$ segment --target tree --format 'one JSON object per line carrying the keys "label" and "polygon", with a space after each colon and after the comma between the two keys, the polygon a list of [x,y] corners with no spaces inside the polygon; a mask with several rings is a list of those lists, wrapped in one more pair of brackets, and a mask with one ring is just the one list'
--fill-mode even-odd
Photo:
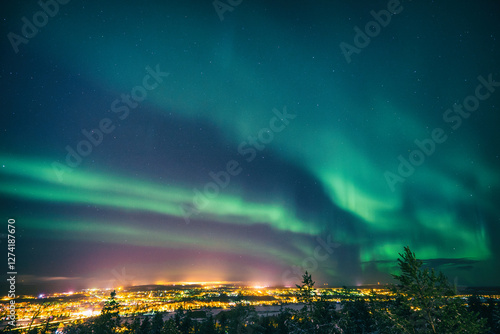
{"label": "tree", "polygon": [[207,318],[203,321],[200,328],[200,332],[206,334],[217,334],[216,328],[215,327],[215,323],[213,318],[211,314],[209,314]]}
{"label": "tree", "polygon": [[495,299],[491,298],[490,297],[487,301],[487,305],[485,313],[487,320],[488,318],[488,323],[487,323],[490,328],[491,333],[500,333],[500,305]]}
{"label": "tree", "polygon": [[343,307],[341,312],[342,318],[341,316],[340,326],[345,334],[354,334],[371,333],[375,328],[375,324],[372,315],[370,311],[370,306],[368,302],[361,298],[355,296],[354,300],[344,301],[342,303]]}
{"label": "tree", "polygon": [[48,329],[49,331],[50,322],[53,318],[53,316],[51,315],[49,316],[48,316],[45,322],[45,323],[44,327],[40,330],[40,333],[43,334],[47,333]]}
{"label": "tree", "polygon": [[306,271],[304,275],[302,276],[303,278],[301,286],[296,284],[296,286],[299,290],[299,299],[307,305],[309,305],[309,311],[312,312],[312,302],[314,294],[314,286],[315,282],[312,279],[311,275]]}
{"label": "tree", "polygon": [[151,332],[151,327],[150,318],[146,316],[142,321],[140,328],[140,334],[150,334]]}
{"label": "tree", "polygon": [[315,333],[337,333],[339,318],[339,312],[336,311],[336,304],[324,299],[322,296],[321,299],[313,303],[313,311],[311,315],[312,323],[316,325]]}
{"label": "tree", "polygon": [[163,334],[181,334],[180,330],[178,328],[175,323],[174,319],[167,319],[169,320],[165,321],[161,332]]}
{"label": "tree", "polygon": [[128,329],[128,333],[133,334],[139,334],[140,332],[140,328],[141,322],[139,317],[137,315],[135,318],[134,316],[132,323],[126,325],[126,326]]}
{"label": "tree", "polygon": [[41,304],[40,304],[38,308],[35,312],[32,317],[28,328],[28,332],[30,332],[34,321],[39,315],[42,312],[43,308],[50,304],[46,304],[45,302]]}
{"label": "tree", "polygon": [[278,328],[280,328],[280,332],[293,333],[337,333],[338,325],[337,326],[338,315],[335,309],[335,305],[321,297],[320,300],[314,301],[315,294],[314,283],[311,275],[306,271],[303,276],[302,284],[296,285],[299,290],[299,300],[306,304],[301,310],[289,312],[289,316],[284,320],[281,313],[278,319],[284,322],[286,329],[284,332],[280,326],[280,322],[278,322]]}
{"label": "tree", "polygon": [[491,327],[496,333],[500,333],[500,308],[498,307],[493,311],[492,315],[492,319],[491,323],[492,323]]}
{"label": "tree", "polygon": [[468,298],[467,303],[469,307],[470,310],[479,314],[486,313],[484,312],[486,308],[481,301],[479,297],[475,294],[473,294]]}
{"label": "tree", "polygon": [[221,312],[215,317],[218,318],[219,328],[221,333],[226,333],[228,326],[229,321],[228,320],[227,312]]}
{"label": "tree", "polygon": [[461,300],[453,298],[454,290],[442,272],[436,273],[434,269],[422,268],[424,262],[417,259],[408,247],[404,247],[404,253],[399,255],[398,263],[401,271],[401,275],[392,275],[399,283],[393,286],[392,290],[396,296],[396,300],[386,309],[385,315],[390,321],[386,322],[390,328],[384,328],[384,332],[397,333],[427,333],[431,334],[460,333],[485,333],[485,319],[478,320],[477,314],[469,311]]}
{"label": "tree", "polygon": [[110,334],[115,333],[116,329],[119,328],[120,324],[119,309],[119,303],[115,300],[116,292],[112,291],[101,312],[100,316],[95,319],[93,325],[93,329],[94,333],[99,334]]}
{"label": "tree", "polygon": [[159,312],[156,312],[154,316],[152,321],[151,328],[151,333],[154,334],[160,334],[161,332],[161,330],[164,324],[163,318],[163,314]]}
{"label": "tree", "polygon": [[119,309],[120,305],[119,304],[116,300],[116,292],[114,289],[110,294],[110,296],[104,305],[103,310],[102,308],[101,314],[109,314],[116,319],[119,318]]}
{"label": "tree", "polygon": [[279,314],[278,314],[276,322],[277,322],[277,334],[288,334],[287,323],[291,317],[291,315],[289,309],[281,309]]}
{"label": "tree", "polygon": [[91,334],[95,333],[94,328],[94,319],[90,318],[89,319],[83,320],[78,320],[74,323],[66,328],[65,330],[65,334]]}
{"label": "tree", "polygon": [[242,304],[238,304],[237,306],[229,311],[225,312],[227,314],[228,324],[227,328],[229,333],[259,333],[262,329],[259,324],[259,318],[257,312],[253,306],[247,306]]}
{"label": "tree", "polygon": [[185,313],[181,309],[180,311],[182,316],[179,328],[182,334],[189,334],[193,332],[194,323],[192,319],[192,312],[189,308]]}

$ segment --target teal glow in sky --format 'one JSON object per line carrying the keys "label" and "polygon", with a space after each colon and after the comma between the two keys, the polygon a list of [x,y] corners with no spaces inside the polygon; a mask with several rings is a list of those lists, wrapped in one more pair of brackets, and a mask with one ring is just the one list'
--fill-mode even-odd
{"label": "teal glow in sky", "polygon": [[[243,2],[230,11],[218,13],[210,2],[106,2],[72,1],[60,6],[31,37],[22,37],[31,28],[22,25],[41,9],[35,0],[19,4],[4,4],[1,12],[3,40],[0,79],[4,102],[0,125],[0,193],[3,219],[15,218],[18,230],[18,271],[30,290],[59,289],[182,281],[241,281],[265,284],[288,284],[308,269],[317,282],[335,285],[388,282],[402,248],[408,244],[416,255],[464,285],[497,285],[499,273],[500,180],[499,121],[500,86],[499,7],[494,1],[475,3],[401,1],[384,28],[369,22],[387,13],[387,2],[348,4],[321,1],[314,4]],[[134,279],[118,283],[115,273],[124,270]],[[347,43],[359,51],[345,55]]]}

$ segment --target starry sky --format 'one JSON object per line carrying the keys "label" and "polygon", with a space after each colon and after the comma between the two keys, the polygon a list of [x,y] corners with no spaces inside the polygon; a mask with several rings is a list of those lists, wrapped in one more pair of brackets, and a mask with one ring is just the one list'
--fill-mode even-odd
{"label": "starry sky", "polygon": [[318,284],[347,285],[391,282],[399,252],[407,245],[427,264],[443,271],[453,283],[463,286],[498,285],[500,253],[498,238],[500,230],[500,48],[500,5],[494,1],[359,1],[352,3],[333,1],[299,2],[237,1],[126,1],[45,0],[2,3],[0,12],[2,34],[0,72],[2,103],[0,123],[0,201],[2,221],[1,244],[6,248],[7,219],[15,218],[18,290],[43,291],[175,282],[226,281],[262,285],[294,285],[307,269]]}

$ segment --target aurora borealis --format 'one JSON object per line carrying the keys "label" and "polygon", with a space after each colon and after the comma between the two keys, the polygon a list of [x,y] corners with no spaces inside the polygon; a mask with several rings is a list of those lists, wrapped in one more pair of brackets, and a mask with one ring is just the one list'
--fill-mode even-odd
{"label": "aurora borealis", "polygon": [[[236,281],[262,285],[296,284],[302,271],[309,270],[318,284],[347,285],[389,282],[399,253],[406,244],[422,259],[462,286],[498,285],[500,272],[500,130],[500,93],[499,4],[495,2],[433,1],[369,2],[309,2],[221,1],[232,8],[219,14],[211,1],[149,1],[141,4],[131,1],[40,1],[52,4],[44,22],[38,1],[2,4],[2,56],[0,77],[3,101],[0,132],[0,192],[2,219],[16,218],[19,289],[41,291],[173,282]],[[401,158],[419,164],[400,182],[388,185],[387,172],[397,175]],[[13,47],[9,32],[22,36],[23,25],[36,19],[41,27]],[[385,25],[373,26],[389,6],[396,6]],[[425,152],[429,137],[438,139],[430,152]],[[347,43],[360,52],[343,53]]]}

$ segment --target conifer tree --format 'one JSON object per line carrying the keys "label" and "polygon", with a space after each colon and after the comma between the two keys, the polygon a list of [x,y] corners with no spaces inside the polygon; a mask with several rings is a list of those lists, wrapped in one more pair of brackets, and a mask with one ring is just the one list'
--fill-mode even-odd
{"label": "conifer tree", "polygon": [[154,334],[160,334],[164,323],[163,318],[163,314],[159,312],[156,312],[154,316],[152,321],[151,328],[151,333]]}
{"label": "conifer tree", "polygon": [[392,275],[399,283],[392,288],[397,300],[388,307],[385,314],[389,319],[390,328],[385,328],[383,332],[392,333],[419,333],[428,334],[485,333],[485,319],[478,319],[477,314],[468,310],[461,300],[453,298],[454,290],[442,272],[436,273],[434,269],[423,268],[423,261],[417,259],[408,247],[404,247],[404,253],[399,255],[398,263],[401,271],[401,275]]}
{"label": "conifer tree", "polygon": [[101,315],[95,319],[92,326],[94,333],[99,334],[110,334],[115,333],[117,329],[120,325],[119,308],[119,303],[115,300],[116,292],[112,291],[109,298],[106,302],[101,312]]}
{"label": "conifer tree", "polygon": [[300,285],[296,284],[296,286],[299,290],[299,299],[307,305],[309,306],[309,311],[312,312],[312,302],[314,294],[314,286],[315,282],[312,280],[312,276],[306,271],[304,275],[301,277],[303,277],[302,284]]}

